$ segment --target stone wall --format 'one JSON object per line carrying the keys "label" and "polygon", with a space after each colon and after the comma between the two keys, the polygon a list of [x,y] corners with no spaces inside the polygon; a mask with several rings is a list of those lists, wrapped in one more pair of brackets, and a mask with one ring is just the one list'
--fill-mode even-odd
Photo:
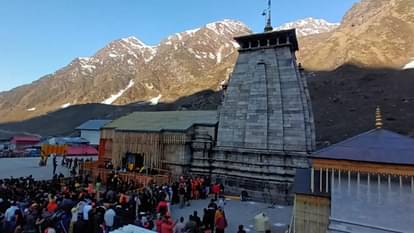
{"label": "stone wall", "polygon": [[292,203],[293,199],[293,195],[292,190],[295,173],[295,168],[304,168],[309,167],[309,162],[305,154],[301,153],[292,154],[288,154],[275,151],[226,148],[214,148],[214,159],[212,163],[212,179],[224,183],[226,193],[230,194],[239,195],[243,190],[248,192],[249,196],[256,200],[277,203]]}
{"label": "stone wall", "polygon": [[313,118],[311,112],[310,100],[307,94],[307,85],[297,68],[294,53],[289,46],[274,48],[260,49],[249,51],[241,51],[229,84],[224,102],[221,108],[218,133],[218,146],[235,147],[258,149],[265,149],[285,151],[313,151],[314,145]]}

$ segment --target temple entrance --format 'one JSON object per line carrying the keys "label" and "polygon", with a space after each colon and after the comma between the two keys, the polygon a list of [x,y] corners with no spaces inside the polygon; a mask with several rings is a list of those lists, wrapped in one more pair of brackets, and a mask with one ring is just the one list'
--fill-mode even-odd
{"label": "temple entrance", "polygon": [[124,168],[129,171],[135,171],[142,172],[142,171],[144,168],[144,155],[141,153],[134,153],[128,152],[125,154],[124,161]]}

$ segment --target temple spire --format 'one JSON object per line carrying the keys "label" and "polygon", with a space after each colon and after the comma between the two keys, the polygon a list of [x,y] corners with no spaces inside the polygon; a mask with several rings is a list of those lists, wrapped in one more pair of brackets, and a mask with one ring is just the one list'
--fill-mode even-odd
{"label": "temple spire", "polygon": [[273,30],[273,28],[271,24],[271,0],[268,0],[268,7],[263,14],[264,15],[266,16],[266,25],[264,29],[265,32],[268,32]]}
{"label": "temple spire", "polygon": [[377,129],[381,129],[383,125],[382,119],[381,110],[379,106],[377,106],[376,111],[376,119],[375,126]]}

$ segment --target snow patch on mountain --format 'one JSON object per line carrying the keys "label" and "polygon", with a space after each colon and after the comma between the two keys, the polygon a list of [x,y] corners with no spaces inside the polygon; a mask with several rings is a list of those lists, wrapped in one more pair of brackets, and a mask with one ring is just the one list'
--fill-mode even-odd
{"label": "snow patch on mountain", "polygon": [[404,69],[414,69],[414,58],[410,58],[412,59],[412,61],[406,64],[403,68]]}
{"label": "snow patch on mountain", "polygon": [[193,29],[185,31],[186,34],[193,34],[199,31],[201,29],[199,28],[195,28],[197,29]]}
{"label": "snow patch on mountain", "polygon": [[189,52],[194,55],[197,59],[202,59],[202,57],[198,54],[198,50],[196,53],[196,50],[195,52],[193,48],[189,48],[187,49],[188,51]]}
{"label": "snow patch on mountain", "polygon": [[241,22],[236,20],[224,19],[224,20],[211,23],[207,24],[205,27],[214,32],[217,34],[221,34],[232,33],[236,32],[241,28],[246,28],[246,25]]}
{"label": "snow patch on mountain", "polygon": [[67,103],[62,105],[61,106],[62,110],[63,109],[68,107],[71,106],[71,103]]}
{"label": "snow patch on mountain", "polygon": [[131,46],[131,47],[140,48],[152,48],[153,46],[146,45],[146,44],[135,37],[133,36],[129,36],[131,37],[124,38],[120,40],[122,41]]}
{"label": "snow patch on mountain", "polygon": [[[88,74],[83,71],[86,71],[92,73],[96,68],[96,64],[100,62],[99,59],[92,57],[77,57],[79,58],[75,59],[75,64],[77,60],[80,66],[81,74],[86,75]],[[72,62],[71,66],[73,64]]]}
{"label": "snow patch on mountain", "polygon": [[[223,46],[221,46],[218,51],[216,56],[217,58],[217,64],[220,63],[221,63],[222,59],[222,55],[223,49],[226,47]],[[226,46],[228,45],[226,42]]]}
{"label": "snow patch on mountain", "polygon": [[180,33],[176,33],[175,35],[177,36],[178,40],[182,40],[183,37],[182,37]]}
{"label": "snow patch on mountain", "polygon": [[323,19],[315,19],[311,17],[303,19],[297,21],[286,23],[274,29],[275,30],[284,30],[296,28],[297,35],[300,36],[305,36],[322,33],[329,32],[337,28],[340,24],[338,23],[331,23]]}
{"label": "snow patch on mountain", "polygon": [[30,108],[25,111],[31,112],[36,111],[36,108]]}
{"label": "snow patch on mountain", "polygon": [[134,80],[130,80],[126,88],[120,90],[118,93],[110,95],[112,96],[108,98],[101,102],[103,104],[107,104],[109,105],[116,101],[119,97],[120,97],[129,89],[135,84]]}
{"label": "snow patch on mountain", "polygon": [[149,100],[151,106],[152,105],[157,105],[162,97],[162,96],[160,93],[158,96],[153,98]]}
{"label": "snow patch on mountain", "polygon": [[240,45],[235,41],[231,41],[232,44],[234,48],[239,49],[240,47]]}
{"label": "snow patch on mountain", "polygon": [[145,87],[148,89],[153,89],[154,87],[152,83],[145,83]]}

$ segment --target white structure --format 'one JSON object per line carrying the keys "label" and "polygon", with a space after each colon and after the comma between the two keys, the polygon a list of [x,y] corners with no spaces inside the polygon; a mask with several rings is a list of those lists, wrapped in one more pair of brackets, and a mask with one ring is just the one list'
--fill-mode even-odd
{"label": "white structure", "polygon": [[89,141],[91,146],[92,145],[96,145],[95,146],[99,145],[100,139],[100,129],[105,125],[111,121],[109,120],[89,120],[76,128],[76,130],[80,131],[80,137],[85,139]]}
{"label": "white structure", "polygon": [[109,232],[112,233],[155,233],[155,231],[148,230],[144,228],[139,227],[134,225],[128,225],[126,226],[125,226],[116,230]]}

